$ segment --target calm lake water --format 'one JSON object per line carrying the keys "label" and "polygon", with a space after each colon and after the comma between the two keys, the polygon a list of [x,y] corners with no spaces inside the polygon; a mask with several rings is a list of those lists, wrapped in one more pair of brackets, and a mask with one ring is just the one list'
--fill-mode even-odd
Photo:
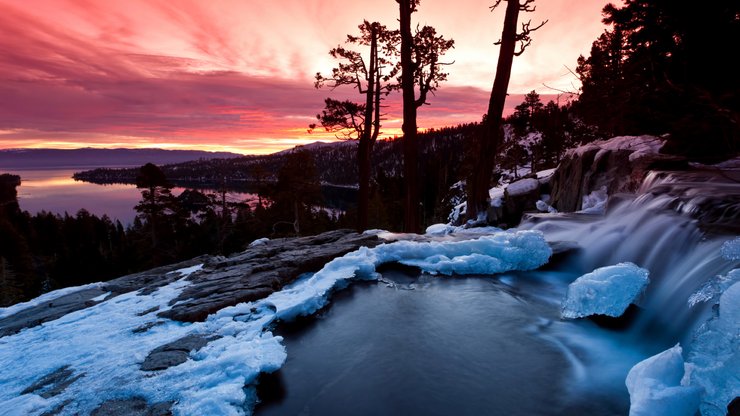
{"label": "calm lake water", "polygon": [[[74,172],[93,168],[94,167],[54,168],[39,170],[4,170],[0,169],[0,173],[9,173],[21,176],[21,186],[17,188],[20,208],[33,214],[44,211],[60,214],[68,213],[72,215],[76,214],[80,209],[84,209],[98,216],[107,215],[114,220],[119,220],[125,225],[130,224],[136,216],[134,209],[141,197],[140,191],[133,185],[114,184],[110,185],[100,185],[74,180],[72,176]],[[228,193],[227,198],[232,202],[257,199],[255,195],[246,193]],[[185,188],[173,188],[173,194],[178,196]]]}

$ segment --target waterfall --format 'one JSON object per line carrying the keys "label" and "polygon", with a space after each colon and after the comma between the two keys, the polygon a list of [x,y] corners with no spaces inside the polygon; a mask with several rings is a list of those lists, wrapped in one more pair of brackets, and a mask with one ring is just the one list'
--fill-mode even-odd
{"label": "waterfall", "polygon": [[527,217],[519,228],[541,230],[549,241],[574,241],[581,248],[569,258],[565,268],[578,274],[587,273],[596,268],[627,261],[649,270],[651,282],[641,303],[643,310],[631,329],[636,332],[662,338],[667,342],[687,341],[696,325],[707,318],[710,305],[702,304],[689,308],[687,299],[708,280],[740,266],[740,262],[724,259],[720,254],[720,247],[726,241],[735,237],[740,226],[740,171],[719,171],[706,169],[683,172],[650,172],[635,195],[614,195],[610,197],[606,215],[572,214],[537,214]]}

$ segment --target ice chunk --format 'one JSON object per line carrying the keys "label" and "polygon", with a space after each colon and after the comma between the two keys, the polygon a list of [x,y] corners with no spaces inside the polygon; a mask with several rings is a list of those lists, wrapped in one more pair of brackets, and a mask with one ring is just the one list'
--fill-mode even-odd
{"label": "ice chunk", "polygon": [[431,274],[490,274],[513,270],[531,270],[541,266],[547,262],[552,252],[540,231],[517,231],[515,232],[498,232],[471,240],[437,242],[400,241],[380,245],[372,249],[364,247],[328,263],[318,272],[309,278],[273,294],[264,300],[277,311],[277,317],[286,320],[302,315],[309,315],[326,305],[328,296],[334,288],[345,286],[352,279],[374,280],[378,277],[374,269],[380,264],[394,262],[418,267]]}
{"label": "ice chunk", "polygon": [[740,260],[740,237],[737,237],[733,240],[729,240],[724,242],[720,250],[722,257],[728,260]]}
{"label": "ice chunk", "polygon": [[740,269],[733,269],[725,276],[718,276],[708,281],[698,290],[689,297],[688,304],[692,307],[699,303],[713,301],[727,289],[737,282],[740,282]]}
{"label": "ice chunk", "polygon": [[526,230],[516,232],[501,232],[474,240],[439,243],[433,242],[417,246],[397,246],[398,253],[388,253],[392,259],[406,265],[416,266],[431,274],[491,274],[514,270],[531,270],[539,267],[546,263],[553,252],[540,232],[532,233]]}
{"label": "ice chunk", "polygon": [[596,214],[605,214],[606,205],[608,198],[607,190],[606,186],[602,186],[602,187],[598,189],[593,191],[589,194],[583,197],[582,203],[582,207],[579,213]]}
{"label": "ice chunk", "polygon": [[698,409],[702,389],[698,387],[681,385],[681,381],[684,375],[684,364],[681,347],[677,344],[676,346],[640,362],[630,370],[625,381],[630,397],[630,416],[693,416]]}
{"label": "ice chunk", "polygon": [[635,302],[643,292],[649,282],[649,271],[639,267],[632,263],[626,262],[611,266],[602,267],[580,277],[569,285],[566,297],[562,305],[561,316],[572,319],[598,314],[616,317],[621,316],[630,304]]}
{"label": "ice chunk", "polygon": [[700,407],[703,416],[724,416],[727,411],[727,406],[734,398],[740,394],[740,361],[740,282],[736,282],[720,295],[718,314],[698,329],[691,344],[688,359],[687,368],[688,372],[687,377],[690,385],[703,388],[706,392],[702,399]]}

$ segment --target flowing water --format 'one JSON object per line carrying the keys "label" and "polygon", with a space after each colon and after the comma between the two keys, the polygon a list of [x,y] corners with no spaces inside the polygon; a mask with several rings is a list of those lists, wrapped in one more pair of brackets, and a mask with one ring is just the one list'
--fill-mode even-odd
{"label": "flowing water", "polygon": [[[320,316],[277,328],[284,337],[289,359],[278,373],[263,378],[258,396],[264,401],[257,409],[257,415],[305,414],[406,415],[411,414],[440,415],[559,415],[563,414],[625,415],[630,403],[623,379],[634,364],[677,343],[690,344],[692,331],[710,315],[710,305],[687,306],[688,297],[706,281],[740,265],[719,256],[721,244],[731,238],[740,219],[740,187],[735,177],[704,172],[692,173],[652,173],[637,196],[612,197],[607,215],[543,215],[530,217],[520,228],[541,230],[549,241],[575,241],[579,247],[540,271],[473,277],[437,277],[388,268],[379,283],[356,285],[335,295],[333,302]],[[569,283],[585,272],[628,260],[651,271],[651,281],[636,317],[625,330],[605,329],[588,320],[564,321],[559,318],[559,307]]]}

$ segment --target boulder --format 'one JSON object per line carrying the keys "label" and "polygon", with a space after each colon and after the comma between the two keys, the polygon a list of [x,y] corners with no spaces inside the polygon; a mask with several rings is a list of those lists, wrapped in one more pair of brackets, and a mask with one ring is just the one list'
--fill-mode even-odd
{"label": "boulder", "polygon": [[153,371],[162,370],[184,363],[188,358],[191,351],[196,351],[200,349],[213,339],[204,336],[196,335],[189,335],[159,347],[151,351],[142,363],[140,367],[142,371]]}
{"label": "boulder", "polygon": [[554,175],[552,182],[552,204],[559,212],[573,212],[581,209],[584,196],[605,188],[607,195],[618,193],[635,193],[650,169],[661,168],[685,169],[689,166],[685,159],[678,157],[659,153],[666,140],[654,136],[644,135],[642,136],[620,136],[604,141],[593,142],[567,151]]}
{"label": "boulder", "polygon": [[537,210],[536,203],[540,200],[541,192],[541,184],[539,180],[535,178],[526,178],[509,184],[505,189],[503,201],[503,210],[502,221],[508,225],[515,226],[520,222],[524,212]]}

